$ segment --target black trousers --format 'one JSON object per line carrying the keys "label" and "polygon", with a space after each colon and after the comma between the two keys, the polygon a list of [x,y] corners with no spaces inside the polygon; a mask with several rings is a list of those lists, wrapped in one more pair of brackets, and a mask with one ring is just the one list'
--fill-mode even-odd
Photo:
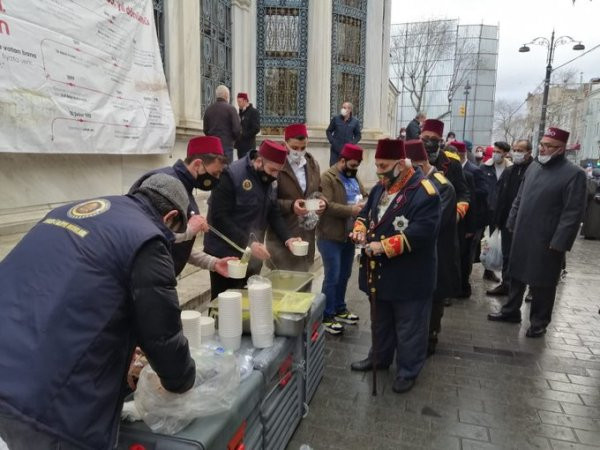
{"label": "black trousers", "polygon": [[444,307],[444,303],[443,299],[439,301],[434,300],[432,304],[429,327],[429,341],[433,343],[437,343],[437,337],[441,331],[441,322],[443,317]]}
{"label": "black trousers", "polygon": [[[546,328],[551,321],[556,294],[556,285],[552,286],[529,286],[532,297],[530,311],[530,325],[534,328]],[[510,281],[509,298],[507,303],[502,307],[501,312],[507,316],[520,317],[521,313],[520,309],[522,305],[525,291],[527,285],[519,280],[512,278]]]}
{"label": "black trousers", "polygon": [[512,241],[512,233],[505,228],[501,228],[501,245],[503,254],[502,277],[502,283],[509,286],[510,284],[510,278],[508,274],[508,270],[509,262],[510,252]]}
{"label": "black trousers", "polygon": [[34,426],[11,417],[0,413],[0,437],[8,446],[9,450],[81,450],[81,447],[74,445],[43,431],[37,430]]}
{"label": "black trousers", "polygon": [[396,378],[413,379],[417,377],[425,362],[427,353],[428,341],[428,325],[432,300],[428,298],[408,302],[392,301],[377,299],[375,315],[372,319],[372,330],[375,336],[375,346],[371,348],[368,356],[372,359],[375,355],[377,366],[382,367],[391,365],[395,351],[396,355]]}
{"label": "black trousers", "polygon": [[461,274],[461,290],[463,293],[471,289],[470,278],[474,261],[478,258],[480,250],[480,243],[483,233],[483,229],[480,229],[475,232],[473,236],[469,238],[464,238],[460,240],[460,252]]}

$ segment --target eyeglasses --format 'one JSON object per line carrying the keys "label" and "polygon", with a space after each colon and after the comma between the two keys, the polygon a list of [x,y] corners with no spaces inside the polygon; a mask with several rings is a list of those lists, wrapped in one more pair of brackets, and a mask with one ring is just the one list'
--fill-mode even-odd
{"label": "eyeglasses", "polygon": [[552,145],[548,143],[540,142],[539,145],[540,148],[542,148],[550,150],[554,150],[558,149],[562,147],[561,145]]}

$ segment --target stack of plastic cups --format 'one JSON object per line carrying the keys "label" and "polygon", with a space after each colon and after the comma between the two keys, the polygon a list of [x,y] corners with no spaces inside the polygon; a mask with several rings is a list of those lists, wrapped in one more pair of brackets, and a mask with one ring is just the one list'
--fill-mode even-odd
{"label": "stack of plastic cups", "polygon": [[202,341],[207,341],[212,339],[215,331],[215,321],[213,317],[202,316],[200,319],[200,325]]}
{"label": "stack of plastic cups", "polygon": [[242,298],[241,293],[237,292],[226,291],[218,295],[218,328],[220,341],[225,349],[235,351],[239,349],[241,344],[242,326]]}
{"label": "stack of plastic cups", "polygon": [[273,345],[274,335],[274,328],[272,304],[272,285],[269,283],[252,283],[248,287],[250,306],[250,320],[252,340],[254,348],[265,348]]}
{"label": "stack of plastic cups", "polygon": [[181,312],[181,317],[183,332],[184,336],[187,338],[189,346],[195,348],[199,348],[201,343],[201,331],[200,322],[201,314],[197,311],[189,310],[185,310]]}

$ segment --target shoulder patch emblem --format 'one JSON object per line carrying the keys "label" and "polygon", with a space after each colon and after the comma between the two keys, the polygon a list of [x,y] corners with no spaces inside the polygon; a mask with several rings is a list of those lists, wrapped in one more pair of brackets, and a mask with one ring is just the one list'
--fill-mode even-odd
{"label": "shoulder patch emblem", "polygon": [[67,213],[68,217],[75,219],[83,219],[99,215],[109,210],[111,206],[110,200],[104,199],[94,199],[76,205],[69,209]]}
{"label": "shoulder patch emblem", "polygon": [[247,191],[251,190],[253,186],[252,182],[248,179],[245,179],[242,183],[242,188]]}
{"label": "shoulder patch emblem", "polygon": [[447,178],[441,173],[440,172],[436,172],[435,174],[434,172],[434,177],[437,179],[440,184],[447,184],[448,182]]}
{"label": "shoulder patch emblem", "polygon": [[430,195],[431,196],[436,194],[436,190],[431,181],[427,179],[423,179],[421,182],[422,185],[425,189],[429,196]]}

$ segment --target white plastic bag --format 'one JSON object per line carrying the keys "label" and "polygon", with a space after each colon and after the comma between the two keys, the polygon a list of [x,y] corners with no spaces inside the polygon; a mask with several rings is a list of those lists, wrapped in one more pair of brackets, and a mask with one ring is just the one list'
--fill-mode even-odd
{"label": "white plastic bag", "polygon": [[197,418],[219,413],[230,408],[235,398],[235,394],[240,382],[240,373],[237,363],[237,358],[234,354],[221,351],[215,351],[205,348],[195,349],[191,348],[190,352],[196,364],[196,380],[193,388],[182,394],[170,393],[163,388],[157,375],[149,365],[141,371],[136,390],[134,394],[135,405],[142,419],[154,432],[166,434],[175,434]]}
{"label": "white plastic bag", "polygon": [[480,262],[484,265],[485,269],[493,271],[501,271],[503,264],[503,257],[500,230],[496,229],[489,237],[487,229],[481,244]]}

